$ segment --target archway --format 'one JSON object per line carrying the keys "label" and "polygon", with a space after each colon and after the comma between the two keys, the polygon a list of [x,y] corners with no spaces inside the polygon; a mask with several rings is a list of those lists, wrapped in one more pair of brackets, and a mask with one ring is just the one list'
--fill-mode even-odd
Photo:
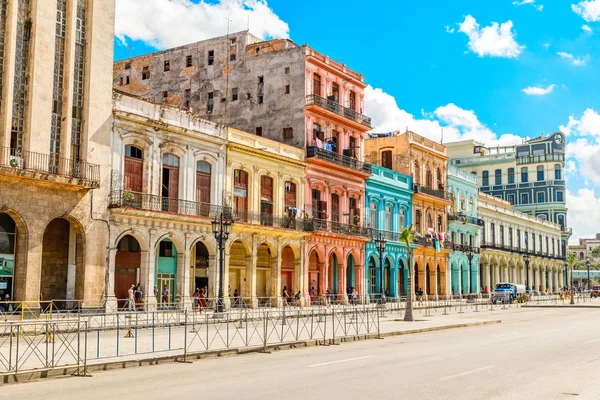
{"label": "archway", "polygon": [[175,245],[170,239],[166,238],[158,243],[156,262],[156,284],[159,296],[159,303],[162,308],[170,307],[173,303],[176,293],[177,259],[177,250]]}
{"label": "archway", "polygon": [[346,269],[346,286],[348,292],[351,288],[356,288],[356,279],[355,262],[354,258],[352,254],[348,254],[347,258]]}
{"label": "archway", "polygon": [[451,263],[452,289],[452,294],[455,295],[459,295],[462,293],[461,290],[460,273],[459,265],[454,261]]}
{"label": "archway", "polygon": [[419,278],[420,273],[419,269],[420,269],[418,264],[416,261],[414,264],[414,274],[413,281],[414,283],[413,287],[416,294],[417,293],[421,290],[422,290],[422,284]]}
{"label": "archway", "polygon": [[406,296],[407,294],[407,276],[406,274],[404,261],[401,258],[398,263],[398,294],[401,296]]}
{"label": "archway", "polygon": [[328,274],[329,288],[333,294],[338,294],[339,285],[338,284],[339,275],[338,266],[338,258],[336,254],[332,252],[329,257],[328,268]]}
{"label": "archway", "polygon": [[369,273],[369,292],[370,294],[374,294],[378,293],[378,285],[377,268],[377,264],[376,260],[374,256],[370,256],[372,257],[369,257],[368,265]]}
{"label": "archway", "polygon": [[281,273],[280,277],[281,283],[281,288],[287,287],[289,296],[292,296],[299,291],[299,286],[297,283],[295,278],[296,272],[295,266],[296,262],[296,257],[293,248],[287,244],[282,250]]}
{"label": "archway", "polygon": [[9,215],[5,213],[0,213],[0,301],[4,301],[7,295],[10,300],[14,300],[15,288],[15,269],[17,249],[17,226],[15,220]]}
{"label": "archway", "polygon": [[429,263],[426,264],[425,277],[425,282],[424,282],[426,289],[426,293],[427,295],[431,295],[431,291],[430,284],[427,284],[431,282],[430,281],[429,276],[430,278],[430,268],[431,270]]}
{"label": "archway", "polygon": [[210,281],[210,262],[209,264],[210,257],[208,249],[206,245],[202,241],[198,241],[192,248],[191,257],[190,256],[191,265],[190,293],[194,293],[196,289],[204,289],[206,297],[212,297],[214,293],[211,289],[214,283]]}
{"label": "archway", "polygon": [[319,259],[319,256],[316,250],[312,250],[309,256],[309,292],[311,303],[316,301],[322,293],[322,284],[321,280],[322,274],[322,265]]}
{"label": "archway", "polygon": [[440,265],[437,266],[436,287],[436,292],[438,295],[442,294],[441,275],[442,277]]}
{"label": "archway", "polygon": [[246,286],[242,283],[246,281],[248,259],[250,256],[249,250],[245,244],[240,240],[236,240],[232,244],[230,248],[227,295],[234,298],[234,303],[238,301],[240,297],[249,297],[253,295],[247,292]]}
{"label": "archway", "polygon": [[115,257],[115,285],[114,289],[119,308],[125,307],[128,301],[128,290],[132,284],[140,283],[140,276],[141,254],[139,242],[132,235],[125,235],[119,242],[117,246],[117,251]]}
{"label": "archway", "polygon": [[384,260],[384,279],[383,292],[384,292],[386,296],[388,296],[392,295],[391,274],[391,268],[390,261],[388,257],[387,256]]}
{"label": "archway", "polygon": [[41,285],[40,283],[41,298],[45,300],[53,300],[56,307],[67,307],[71,305],[71,300],[83,298],[84,240],[81,227],[77,224],[63,218],[56,218],[49,223],[44,232],[42,246]]}
{"label": "archway", "polygon": [[269,298],[279,296],[282,294],[274,290],[277,278],[273,276],[276,269],[274,264],[276,260],[276,256],[269,245],[266,243],[261,243],[257,249],[256,268],[256,295],[258,298],[259,304],[269,304]]}

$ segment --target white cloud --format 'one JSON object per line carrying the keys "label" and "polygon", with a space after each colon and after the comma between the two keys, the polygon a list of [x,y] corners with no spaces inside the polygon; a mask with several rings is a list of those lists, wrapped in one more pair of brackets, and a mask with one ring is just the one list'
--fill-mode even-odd
{"label": "white cloud", "polygon": [[202,0],[197,4],[189,0],[117,0],[116,5],[115,35],[124,45],[127,38],[134,40],[140,40],[158,49],[174,47],[213,37],[226,35],[227,31],[227,18],[231,19],[230,26],[230,33],[247,29],[249,17],[250,19],[250,32],[262,38],[279,37],[289,37],[289,26],[277,16],[269,7],[266,0],[222,0],[215,4]]}
{"label": "white cloud", "polygon": [[459,31],[464,33],[469,37],[468,48],[481,57],[485,56],[515,58],[523,51],[524,46],[518,44],[515,39],[517,33],[512,30],[514,24],[510,20],[501,24],[494,22],[489,26],[481,28],[474,17],[467,15],[462,23],[459,24]]}
{"label": "white cloud", "polygon": [[506,134],[499,137],[486,126],[479,121],[475,113],[471,110],[465,110],[452,103],[439,107],[430,113],[422,112],[424,118],[418,118],[399,107],[394,97],[380,89],[368,86],[365,91],[365,113],[371,117],[375,132],[388,132],[398,130],[403,131],[407,129],[439,142],[442,136],[443,129],[443,141],[448,142],[466,139],[475,139],[491,146],[500,145],[510,145],[522,142],[522,138],[512,134]]}
{"label": "white cloud", "polygon": [[513,1],[512,4],[516,6],[526,5],[528,4],[534,6],[536,10],[541,11],[539,12],[543,11],[544,6],[542,5],[537,5],[535,4],[536,0],[523,0],[519,1]]}
{"label": "white cloud", "polygon": [[573,54],[564,52],[558,52],[557,55],[559,55],[561,58],[571,60],[575,66],[581,66],[585,65],[586,61],[585,58],[575,57]]}
{"label": "white cloud", "polygon": [[550,47],[550,43],[545,43],[541,45],[547,49]]}
{"label": "white cloud", "polygon": [[593,189],[582,188],[575,192],[567,190],[566,201],[568,209],[568,225],[573,228],[573,234],[570,240],[572,244],[577,243],[577,239],[581,237],[593,237],[598,231],[598,227],[600,223],[600,197],[596,197],[595,193]]}
{"label": "white cloud", "polygon": [[567,125],[561,125],[560,130],[567,135],[580,136],[595,136],[600,137],[600,115],[594,109],[587,108],[580,119],[576,119],[573,115],[569,116],[569,121]]}
{"label": "white cloud", "polygon": [[577,14],[581,16],[585,21],[590,22],[595,22],[600,21],[600,0],[589,0],[585,1],[580,1],[579,3],[571,5],[573,11]]}
{"label": "white cloud", "polygon": [[583,25],[582,26],[582,30],[589,33],[593,33],[593,31],[591,27],[589,25],[585,24]]}
{"label": "white cloud", "polygon": [[567,159],[575,160],[578,166],[580,176],[586,180],[590,181],[595,185],[600,185],[600,142],[589,140],[586,138],[578,138],[577,140],[569,142],[567,145]]}
{"label": "white cloud", "polygon": [[455,32],[455,28],[452,28],[448,25],[446,25],[445,28],[446,32],[449,33],[453,33]]}
{"label": "white cloud", "polygon": [[556,85],[555,84],[551,84],[545,88],[542,87],[532,86],[522,89],[522,93],[523,92],[528,95],[546,95],[552,92]]}

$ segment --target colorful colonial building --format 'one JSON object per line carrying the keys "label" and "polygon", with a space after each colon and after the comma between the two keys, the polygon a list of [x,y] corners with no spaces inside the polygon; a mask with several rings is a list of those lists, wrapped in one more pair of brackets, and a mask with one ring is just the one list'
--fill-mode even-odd
{"label": "colorful colonial building", "polygon": [[479,293],[480,289],[479,266],[479,255],[480,251],[479,244],[480,230],[483,223],[478,217],[477,209],[478,195],[478,188],[476,176],[458,169],[450,165],[448,169],[448,192],[452,194],[452,204],[449,208],[448,219],[448,227],[450,239],[454,244],[454,251],[449,254],[450,273],[448,275],[448,287],[452,295],[461,295]]}
{"label": "colorful colonial building", "polygon": [[365,141],[366,161],[412,176],[414,193],[412,197],[413,226],[416,236],[415,240],[419,245],[413,252],[415,290],[421,289],[426,295],[435,297],[447,294],[448,255],[452,248],[452,243],[448,240],[447,209],[452,203],[446,187],[446,148],[440,144],[425,138],[413,132],[408,131],[400,135],[388,134],[371,134],[369,139]]}
{"label": "colorful colonial building", "polygon": [[[408,275],[407,252],[405,244],[400,242],[400,231],[412,224],[412,177],[378,166],[372,166],[372,175],[366,179],[366,189],[367,201],[366,216],[367,226],[373,230],[373,237],[386,240],[385,252],[380,256],[374,240],[366,243],[366,286],[368,294],[379,294],[384,293],[388,296],[403,296],[407,294]],[[382,270],[381,259],[383,260],[383,272]]]}

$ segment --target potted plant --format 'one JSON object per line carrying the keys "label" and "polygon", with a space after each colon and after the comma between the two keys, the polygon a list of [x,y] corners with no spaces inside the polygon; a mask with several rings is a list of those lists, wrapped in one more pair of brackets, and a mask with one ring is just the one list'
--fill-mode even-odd
{"label": "potted plant", "polygon": [[130,191],[125,191],[124,194],[123,198],[123,202],[125,206],[131,206],[135,204],[135,200],[136,200],[134,193],[133,193]]}

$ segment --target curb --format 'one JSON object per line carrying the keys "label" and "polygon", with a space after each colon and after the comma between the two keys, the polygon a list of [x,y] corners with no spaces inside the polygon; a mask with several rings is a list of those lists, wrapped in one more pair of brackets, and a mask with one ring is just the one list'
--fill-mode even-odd
{"label": "curb", "polygon": [[[87,375],[82,374],[81,376],[92,376],[91,372],[97,372],[146,366],[176,363],[191,363],[195,360],[210,359],[255,353],[270,353],[274,351],[311,347],[333,345],[348,342],[414,334],[468,327],[496,324],[501,323],[501,320],[489,320],[480,322],[446,325],[434,327],[401,331],[384,332],[380,334],[374,333],[364,334],[333,339],[315,339],[269,345],[265,347],[261,346],[248,347],[237,349],[230,349],[197,353],[188,353],[185,360],[183,355],[148,358],[133,360],[107,362],[87,365]],[[77,367],[65,367],[63,368],[41,370],[10,375],[0,376],[0,387],[6,385],[29,382],[45,379],[74,376],[81,372]]]}
{"label": "curb", "polygon": [[599,309],[600,311],[600,306],[596,305],[581,305],[575,304],[573,305],[567,304],[563,305],[526,305],[521,307],[526,308],[573,308],[594,309]]}

